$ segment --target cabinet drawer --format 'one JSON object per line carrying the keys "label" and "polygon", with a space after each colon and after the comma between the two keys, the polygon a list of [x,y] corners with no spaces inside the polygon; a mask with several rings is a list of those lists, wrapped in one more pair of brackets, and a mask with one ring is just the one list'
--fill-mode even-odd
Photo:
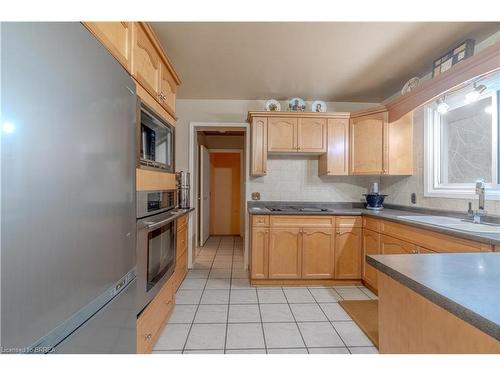
{"label": "cabinet drawer", "polygon": [[185,214],[177,219],[177,231],[179,232],[182,227],[185,226],[186,226],[188,218],[187,214]]}
{"label": "cabinet drawer", "polygon": [[381,221],[380,220],[364,217],[363,218],[363,227],[366,229],[368,229],[376,232],[380,232],[380,225]]}
{"label": "cabinet drawer", "polygon": [[270,219],[270,223],[271,227],[285,227],[316,228],[326,228],[333,227],[336,219],[332,216],[294,216],[290,215],[285,216],[275,215],[277,216],[272,215]]}
{"label": "cabinet drawer", "polygon": [[255,226],[269,226],[269,215],[253,215],[252,218],[252,225]]}
{"label": "cabinet drawer", "polygon": [[472,241],[457,238],[410,226],[387,221],[381,221],[381,232],[387,235],[405,240],[411,240],[411,242],[415,244],[436,252],[472,252],[491,251],[491,245],[484,244]]}
{"label": "cabinet drawer", "polygon": [[172,277],[163,287],[158,294],[137,319],[137,353],[150,353],[157,339],[173,308],[174,303],[172,286]]}
{"label": "cabinet drawer", "polygon": [[338,228],[361,228],[362,226],[362,220],[361,216],[337,216],[335,222],[335,226]]}

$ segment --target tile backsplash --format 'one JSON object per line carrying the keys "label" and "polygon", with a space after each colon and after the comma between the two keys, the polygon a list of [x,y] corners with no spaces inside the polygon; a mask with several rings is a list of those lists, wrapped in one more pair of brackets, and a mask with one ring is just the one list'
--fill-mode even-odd
{"label": "tile backsplash", "polygon": [[371,177],[357,176],[338,176],[318,177],[318,156],[298,155],[269,155],[267,163],[267,175],[262,177],[251,177],[247,183],[247,199],[250,200],[252,192],[260,192],[261,200],[270,201],[313,201],[336,202],[357,202],[365,198],[361,195],[367,191],[371,182],[379,182],[380,178],[376,176]]}

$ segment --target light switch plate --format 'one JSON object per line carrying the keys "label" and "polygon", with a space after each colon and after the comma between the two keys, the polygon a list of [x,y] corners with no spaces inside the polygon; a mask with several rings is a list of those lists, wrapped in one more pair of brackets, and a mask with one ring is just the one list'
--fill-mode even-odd
{"label": "light switch plate", "polygon": [[411,193],[411,202],[412,204],[416,204],[417,203],[416,200],[416,193]]}
{"label": "light switch plate", "polygon": [[260,192],[252,192],[251,196],[252,200],[260,200]]}

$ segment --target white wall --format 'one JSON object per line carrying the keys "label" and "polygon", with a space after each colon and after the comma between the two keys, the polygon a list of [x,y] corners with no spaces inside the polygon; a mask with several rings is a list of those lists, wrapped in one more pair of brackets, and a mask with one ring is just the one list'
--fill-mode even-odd
{"label": "white wall", "polygon": [[[180,99],[176,101],[176,112],[178,119],[176,126],[176,170],[188,170],[189,165],[188,160],[189,153],[188,146],[189,142],[188,137],[188,127],[190,122],[247,122],[248,111],[260,111],[264,110],[265,100],[208,100]],[[328,107],[328,111],[354,111],[376,106],[378,103],[327,103]],[[281,102],[282,109],[286,109],[286,102]],[[310,107],[309,101],[306,108]]]}

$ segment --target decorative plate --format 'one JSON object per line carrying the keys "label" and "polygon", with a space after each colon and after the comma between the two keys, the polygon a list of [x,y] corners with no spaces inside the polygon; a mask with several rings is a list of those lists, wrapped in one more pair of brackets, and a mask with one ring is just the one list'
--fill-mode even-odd
{"label": "decorative plate", "polygon": [[414,77],[412,78],[406,82],[401,91],[401,94],[404,95],[407,93],[408,93],[418,86],[420,82],[420,80],[418,77]]}
{"label": "decorative plate", "polygon": [[311,111],[314,112],[326,112],[327,110],[327,106],[325,102],[324,101],[316,100],[315,102],[314,100],[311,106]]}
{"label": "decorative plate", "polygon": [[273,99],[270,99],[266,101],[265,105],[266,111],[281,111],[281,106],[279,102],[277,100]]}
{"label": "decorative plate", "polygon": [[305,111],[306,105],[305,106],[305,102],[303,99],[296,97],[291,99],[290,99],[288,103],[288,107],[289,111],[300,112],[301,112]]}

